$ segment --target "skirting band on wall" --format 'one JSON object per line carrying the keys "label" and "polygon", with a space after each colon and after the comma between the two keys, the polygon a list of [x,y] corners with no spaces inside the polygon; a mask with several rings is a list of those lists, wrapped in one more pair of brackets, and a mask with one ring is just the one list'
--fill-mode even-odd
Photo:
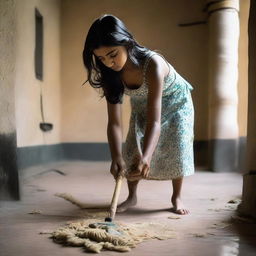
{"label": "skirting band on wall", "polygon": [[[18,165],[20,169],[35,165],[58,161],[71,161],[75,160],[90,161],[110,161],[111,159],[108,143],[61,143],[63,144],[45,145],[34,146],[18,148]],[[234,160],[232,157],[234,155],[231,150],[234,144],[231,140],[226,140],[215,142],[220,144],[221,153],[215,154],[215,167],[217,160],[217,165],[219,170],[223,169],[223,171],[235,171],[233,166]],[[195,163],[196,167],[200,167],[200,169],[216,171],[217,170],[212,170],[211,162],[212,162],[210,153],[211,141],[203,140],[205,141],[194,141]],[[244,170],[245,160],[246,141],[246,137],[240,137],[238,142],[239,148],[239,157],[235,160],[238,164],[238,170]],[[230,159],[230,161],[223,162],[223,159],[227,160]],[[232,165],[229,164],[231,161]]]}
{"label": "skirting band on wall", "polygon": [[107,161],[111,160],[108,143],[61,143],[63,144],[43,145],[34,146],[26,147],[21,147],[17,149],[18,157],[18,165],[20,169],[39,164],[42,164],[57,161],[68,160],[75,160],[98,161]]}
{"label": "skirting band on wall", "polygon": [[18,168],[17,164],[16,145],[16,132],[12,132],[14,133],[0,134],[0,146],[1,144],[0,151],[0,200],[8,200],[13,199],[18,200],[20,197],[19,189]]}

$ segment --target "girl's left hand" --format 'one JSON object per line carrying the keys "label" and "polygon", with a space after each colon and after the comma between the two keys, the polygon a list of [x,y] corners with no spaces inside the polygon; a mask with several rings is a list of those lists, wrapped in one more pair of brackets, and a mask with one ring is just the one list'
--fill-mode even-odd
{"label": "girl's left hand", "polygon": [[149,174],[150,168],[150,159],[146,158],[142,156],[137,159],[136,160],[132,166],[134,167],[132,171],[129,173],[128,178],[135,179],[147,178]]}

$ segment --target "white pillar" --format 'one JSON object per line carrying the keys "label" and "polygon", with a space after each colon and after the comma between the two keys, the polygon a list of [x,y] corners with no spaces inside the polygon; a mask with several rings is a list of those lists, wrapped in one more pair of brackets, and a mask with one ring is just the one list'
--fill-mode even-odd
{"label": "white pillar", "polygon": [[209,87],[209,129],[210,149],[209,153],[210,167],[213,171],[235,171],[238,166],[238,140],[239,134],[237,118],[238,102],[237,88],[238,74],[238,52],[239,30],[239,19],[238,15],[239,5],[239,0],[228,0],[219,1],[207,0],[207,10],[209,14],[208,22],[209,36],[209,71],[208,75]]}

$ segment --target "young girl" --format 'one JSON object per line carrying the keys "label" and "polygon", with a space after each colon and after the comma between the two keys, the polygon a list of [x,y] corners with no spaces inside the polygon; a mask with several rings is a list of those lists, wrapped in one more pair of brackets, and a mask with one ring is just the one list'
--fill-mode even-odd
{"label": "young girl", "polygon": [[[137,204],[136,190],[140,179],[157,180],[172,180],[173,192],[171,199],[173,206],[172,210],[178,214],[188,214],[189,212],[181,202],[181,192],[183,177],[194,174],[193,149],[193,130],[194,114],[193,105],[190,93],[191,85],[177,73],[173,67],[159,54],[138,44],[121,20],[112,15],[104,15],[96,20],[90,28],[86,38],[83,54],[83,61],[88,73],[88,82],[95,88],[102,88],[103,94],[107,100],[108,120],[107,132],[112,160],[110,171],[115,178],[125,170],[128,184],[129,194],[127,200],[118,207],[117,211],[121,212]],[[129,95],[131,99],[131,113],[129,130],[124,147],[122,150],[121,106],[123,94]]]}

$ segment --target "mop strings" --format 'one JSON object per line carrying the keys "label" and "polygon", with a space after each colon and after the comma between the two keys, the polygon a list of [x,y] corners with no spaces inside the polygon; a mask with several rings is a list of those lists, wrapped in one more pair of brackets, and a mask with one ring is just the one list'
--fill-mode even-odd
{"label": "mop strings", "polygon": [[[62,227],[51,233],[51,237],[55,242],[65,244],[71,246],[75,246],[84,247],[88,251],[98,253],[103,249],[108,250],[123,252],[127,252],[136,247],[140,243],[146,240],[151,239],[158,239],[162,240],[176,237],[174,232],[167,227],[159,223],[150,223],[122,224],[116,224],[108,226],[103,223],[99,226],[97,220],[93,219],[93,220],[88,219],[83,221],[70,223],[64,227]],[[119,235],[112,234],[110,231],[114,229]],[[94,221],[94,224],[90,223]]]}

